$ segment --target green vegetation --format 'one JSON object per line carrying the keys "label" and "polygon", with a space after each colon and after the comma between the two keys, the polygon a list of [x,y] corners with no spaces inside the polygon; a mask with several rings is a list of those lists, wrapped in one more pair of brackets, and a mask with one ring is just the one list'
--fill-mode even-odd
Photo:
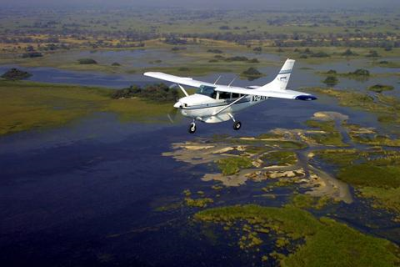
{"label": "green vegetation", "polygon": [[381,93],[385,91],[390,91],[394,89],[394,87],[389,85],[385,85],[378,84],[371,86],[367,89],[369,90],[377,93]]}
{"label": "green vegetation", "polygon": [[263,76],[263,74],[255,68],[253,67],[251,67],[246,70],[242,72],[241,76],[246,77],[249,81],[254,80],[259,78]]}
{"label": "green vegetation", "polygon": [[350,72],[344,75],[349,76],[359,76],[368,77],[370,76],[370,72],[368,70],[362,69],[358,69],[353,72]]}
{"label": "green vegetation", "polygon": [[179,95],[178,91],[174,89],[170,89],[169,87],[162,83],[158,84],[149,85],[144,88],[134,85],[130,87],[125,89],[115,90],[112,95],[112,98],[116,99],[125,98],[131,98],[138,97],[147,100],[160,103],[174,102],[178,100]]}
{"label": "green vegetation", "polygon": [[249,158],[243,157],[229,157],[227,158],[221,159],[217,161],[218,166],[221,171],[222,171],[223,175],[232,175],[237,173],[243,168],[249,168],[253,166],[252,162]]}
{"label": "green vegetation", "polygon": [[113,90],[100,88],[63,85],[44,84],[32,82],[18,81],[0,81],[0,99],[2,99],[2,105],[0,105],[0,135],[32,129],[38,129],[63,125],[74,120],[93,113],[101,111],[112,112],[119,114],[121,120],[127,121],[131,120],[142,121],[157,120],[160,116],[164,116],[170,109],[171,104],[157,104],[147,103],[139,99],[125,99],[115,100],[110,97]]}
{"label": "green vegetation", "polygon": [[322,82],[324,83],[328,86],[332,87],[338,84],[339,81],[337,77],[335,76],[329,76]]}
{"label": "green vegetation", "polygon": [[367,111],[375,113],[381,117],[386,119],[385,123],[396,123],[400,122],[400,99],[390,96],[386,96],[382,94],[378,94],[375,98],[364,93],[357,92],[346,90],[341,90],[318,88],[307,88],[310,90],[319,93],[325,94],[329,96],[336,97],[339,101],[339,105],[346,106]]}
{"label": "green vegetation", "polygon": [[43,57],[43,54],[39,52],[31,52],[27,53],[24,53],[22,56],[22,58],[36,58]]}
{"label": "green vegetation", "polygon": [[[376,134],[359,134],[352,132],[350,132],[350,136],[353,142],[355,142],[361,144],[373,145],[386,146],[396,147],[400,146],[400,139],[389,138],[388,136]],[[386,123],[384,122],[389,122],[389,120],[386,121],[381,119],[377,119],[381,122]],[[390,122],[392,121],[391,119]]]}
{"label": "green vegetation", "polygon": [[379,61],[379,62],[373,64],[376,64],[381,67],[392,68],[400,68],[400,63],[398,62],[396,62],[384,60],[383,61]]}
{"label": "green vegetation", "polygon": [[21,80],[26,79],[32,76],[33,75],[29,73],[25,71],[24,71],[14,68],[11,69],[4,73],[1,77],[2,78],[6,80]]}
{"label": "green vegetation", "polygon": [[315,151],[316,156],[326,162],[331,163],[338,166],[347,166],[351,165],[362,156],[367,156],[366,154],[361,152],[354,149],[323,149],[325,150],[321,150]]}
{"label": "green vegetation", "polygon": [[224,52],[219,49],[208,49],[207,52],[212,53],[218,54],[222,54]]}
{"label": "green vegetation", "polygon": [[369,151],[359,151],[355,149],[345,150],[336,149],[334,150],[324,150],[316,151],[316,157],[327,163],[333,164],[339,167],[337,174],[337,178],[359,189],[360,196],[367,198],[372,198],[374,202],[373,206],[377,208],[382,208],[392,212],[396,215],[396,220],[400,220],[400,198],[398,197],[400,188],[400,154],[396,151],[390,151],[381,149],[377,149]]}
{"label": "green vegetation", "polygon": [[324,132],[312,133],[310,134],[310,138],[311,138],[319,144],[337,146],[346,146],[346,145],[342,140],[342,136],[340,132],[336,130],[334,121],[323,121],[309,120],[304,123],[309,127],[321,129],[320,130]]}
{"label": "green vegetation", "polygon": [[191,197],[192,195],[191,191],[188,189],[187,189],[183,191],[183,195],[185,196],[184,201],[184,203],[186,206],[199,208],[204,208],[213,203],[214,202],[213,199],[204,197],[204,192],[200,191],[197,194],[203,197],[195,199]]}
{"label": "green vegetation", "polygon": [[303,149],[307,147],[307,144],[294,141],[281,140],[277,141],[271,141],[267,140],[269,141],[264,141],[265,143],[265,145],[276,147],[283,149],[292,149],[296,150],[299,149]]}
{"label": "green vegetation", "polygon": [[340,54],[343,56],[347,56],[346,57],[352,56],[356,56],[360,55],[354,52],[350,49],[348,49],[344,52]]}
{"label": "green vegetation", "polygon": [[184,200],[186,205],[190,207],[203,208],[207,207],[208,205],[214,202],[213,199],[209,198],[199,198],[195,199],[188,197],[187,196]]}
{"label": "green vegetation", "polygon": [[281,166],[288,165],[292,165],[296,163],[297,162],[297,158],[295,152],[289,151],[273,151],[265,154],[260,158],[269,165],[277,165]]}
{"label": "green vegetation", "polygon": [[380,56],[376,50],[370,50],[367,56],[365,57],[380,57]]}
{"label": "green vegetation", "polygon": [[[283,208],[262,207],[255,205],[244,205],[209,209],[196,213],[195,220],[205,222],[227,225],[231,225],[235,223],[244,223],[244,231],[240,231],[242,238],[250,233],[260,233],[255,236],[254,246],[259,247],[263,242],[262,233],[266,233],[269,238],[274,238],[277,250],[269,255],[277,260],[281,266],[393,266],[400,263],[399,248],[390,241],[365,235],[353,229],[346,225],[327,218],[316,219],[308,212],[295,207],[288,206]],[[281,254],[287,249],[291,252],[287,255]],[[304,243],[293,242],[297,240],[303,240]]]}
{"label": "green vegetation", "polygon": [[343,168],[339,171],[337,176],[339,179],[344,181],[355,186],[379,187],[382,188],[393,188],[400,187],[400,165],[396,166],[391,164],[387,165],[378,165],[380,162],[377,160],[371,160],[365,163],[355,165],[351,165]]}
{"label": "green vegetation", "polygon": [[321,51],[315,52],[308,48],[307,48],[303,51],[297,50],[298,53],[300,53],[300,57],[301,59],[314,58],[324,58],[329,57],[331,56],[327,53],[323,51]]}
{"label": "green vegetation", "polygon": [[82,59],[78,59],[78,63],[81,64],[89,64],[87,65],[92,64],[98,64],[97,61],[93,60],[95,59],[88,58],[84,58]]}
{"label": "green vegetation", "polygon": [[321,197],[314,197],[310,195],[306,194],[297,194],[292,197],[291,201],[291,205],[292,205],[298,208],[305,209],[311,209],[311,208],[319,210],[326,206],[329,202],[331,202],[330,198],[326,197],[327,196]]}
{"label": "green vegetation", "polygon": [[375,187],[364,187],[359,190],[362,196],[367,198],[371,198],[374,200],[374,204],[376,208],[382,208],[387,210],[396,214],[396,220],[400,222],[400,187],[387,189],[383,188]]}

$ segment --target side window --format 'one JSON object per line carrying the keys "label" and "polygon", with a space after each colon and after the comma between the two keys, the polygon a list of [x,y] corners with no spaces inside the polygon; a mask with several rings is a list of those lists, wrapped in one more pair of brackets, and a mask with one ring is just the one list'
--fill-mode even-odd
{"label": "side window", "polygon": [[219,92],[219,99],[230,99],[230,93],[224,92]]}
{"label": "side window", "polygon": [[233,99],[239,98],[240,97],[239,94],[237,94],[233,93],[232,96]]}

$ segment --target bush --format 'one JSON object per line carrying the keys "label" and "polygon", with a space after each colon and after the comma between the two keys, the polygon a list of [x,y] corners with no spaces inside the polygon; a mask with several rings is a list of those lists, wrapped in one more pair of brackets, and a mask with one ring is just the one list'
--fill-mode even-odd
{"label": "bush", "polygon": [[43,54],[39,52],[31,52],[27,53],[24,53],[22,56],[22,58],[34,58],[43,57]]}
{"label": "bush", "polygon": [[340,55],[345,56],[358,56],[358,54],[353,52],[349,49],[348,49]]}
{"label": "bush", "polygon": [[368,55],[366,56],[369,57],[380,57],[380,56],[377,51],[373,50],[370,50]]}
{"label": "bush", "polygon": [[369,90],[374,92],[381,93],[384,91],[390,91],[394,89],[394,87],[389,85],[376,84],[376,85],[371,86],[368,88]]}
{"label": "bush", "polygon": [[1,76],[3,79],[10,80],[19,80],[26,79],[32,76],[32,74],[28,73],[29,72],[18,70],[20,69],[12,68],[6,72]]}
{"label": "bush", "polygon": [[324,83],[328,86],[335,86],[338,82],[338,78],[335,76],[329,76],[322,82]]}
{"label": "bush", "polygon": [[263,74],[255,68],[251,67],[250,68],[242,72],[243,75],[248,76],[260,76]]}
{"label": "bush", "polygon": [[207,52],[210,53],[221,54],[224,52],[218,49],[209,49]]}
{"label": "bush", "polygon": [[178,91],[174,89],[170,89],[169,87],[162,83],[158,84],[150,85],[144,88],[134,85],[128,88],[117,90],[113,93],[111,97],[115,99],[137,97],[159,103],[170,102],[174,102],[178,99],[179,95]]}
{"label": "bush", "polygon": [[357,70],[353,72],[349,72],[349,75],[364,76],[370,76],[370,72],[368,70],[362,69],[357,69]]}
{"label": "bush", "polygon": [[315,52],[317,53],[313,53],[309,56],[314,57],[322,58],[326,57],[330,57],[330,55],[324,52]]}
{"label": "bush", "polygon": [[79,64],[98,64],[97,61],[93,60],[95,59],[87,58],[83,58],[85,59],[80,59],[78,60]]}

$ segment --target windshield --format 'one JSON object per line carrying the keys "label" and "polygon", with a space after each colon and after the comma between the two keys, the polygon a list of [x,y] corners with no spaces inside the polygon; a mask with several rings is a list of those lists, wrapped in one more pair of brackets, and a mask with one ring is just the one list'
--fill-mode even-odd
{"label": "windshield", "polygon": [[215,87],[214,87],[203,85],[202,84],[196,92],[198,94],[200,94],[208,96],[212,98],[216,98],[216,92],[214,91]]}

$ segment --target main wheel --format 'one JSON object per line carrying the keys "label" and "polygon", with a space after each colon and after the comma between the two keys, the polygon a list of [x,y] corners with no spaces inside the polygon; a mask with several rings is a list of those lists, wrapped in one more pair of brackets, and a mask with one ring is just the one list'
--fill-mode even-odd
{"label": "main wheel", "polygon": [[190,134],[192,134],[196,132],[196,124],[195,123],[191,123],[188,130]]}
{"label": "main wheel", "polygon": [[241,122],[240,121],[236,121],[235,123],[234,121],[233,128],[235,130],[239,130],[241,127]]}

